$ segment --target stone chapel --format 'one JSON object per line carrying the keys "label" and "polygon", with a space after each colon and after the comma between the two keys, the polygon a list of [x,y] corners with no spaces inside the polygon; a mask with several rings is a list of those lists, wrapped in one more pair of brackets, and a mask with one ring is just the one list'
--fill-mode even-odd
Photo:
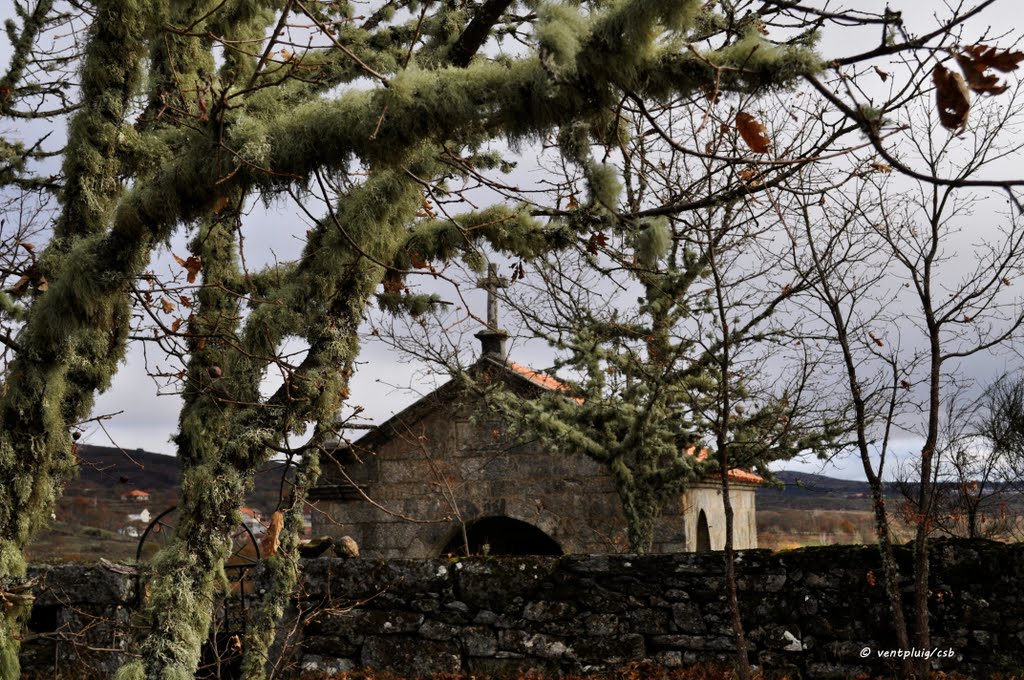
{"label": "stone chapel", "polygon": [[[460,553],[467,543],[474,554],[548,554],[625,552],[628,548],[624,520],[612,479],[602,466],[581,454],[576,456],[548,453],[537,441],[513,441],[498,417],[488,414],[454,381],[447,382],[349,445],[337,445],[322,465],[321,483],[311,491],[313,536],[353,537],[362,556],[376,558],[424,558]],[[664,509],[656,527],[652,553],[723,550],[725,535],[721,490],[717,478],[692,484]],[[475,335],[482,343],[481,357],[470,370],[479,381],[498,381],[523,396],[562,388],[558,380],[508,359],[505,347],[508,334],[498,328],[495,288],[502,283],[493,269],[481,283],[488,289],[488,329]],[[731,495],[735,513],[734,540],[737,549],[756,548],[755,490],[763,480],[756,474],[739,469],[730,471]]]}

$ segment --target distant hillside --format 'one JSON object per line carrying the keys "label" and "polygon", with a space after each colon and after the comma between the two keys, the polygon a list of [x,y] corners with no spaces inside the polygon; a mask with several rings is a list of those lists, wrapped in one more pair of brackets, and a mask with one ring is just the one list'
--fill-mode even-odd
{"label": "distant hillside", "polygon": [[[149,452],[139,449],[125,449],[81,444],[78,448],[79,462],[79,473],[67,485],[64,495],[70,496],[83,495],[118,495],[136,488],[160,496],[172,493],[176,496],[180,483],[180,465],[177,457]],[[270,462],[256,477],[255,488],[251,495],[264,506],[277,497],[280,489],[281,463]]]}
{"label": "distant hillside", "polygon": [[757,508],[765,510],[784,509],[865,510],[870,508],[870,489],[867,482],[832,478],[828,476],[791,471],[781,471],[775,475],[782,487],[765,485],[757,490]]}
{"label": "distant hillside", "polygon": [[[759,510],[799,509],[808,510],[870,510],[870,488],[868,482],[838,479],[820,475],[789,471],[782,471],[776,475],[782,486],[776,487],[765,485],[757,490],[757,506]],[[914,498],[918,493],[916,484],[906,483],[899,485],[889,482],[885,488],[887,499]],[[1009,489],[1002,499],[1018,510],[1024,507],[1024,498]],[[941,485],[949,489],[955,489],[954,483],[946,482]],[[998,484],[990,483],[988,488],[992,491],[998,488]]]}
{"label": "distant hillside", "polygon": [[[54,520],[37,535],[27,550],[30,559],[37,562],[92,561],[99,557],[115,560],[134,559],[139,543],[139,535],[150,520],[179,502],[180,466],[177,457],[144,451],[82,444],[78,447],[79,473],[68,481],[56,507]],[[276,508],[281,491],[282,464],[271,462],[256,476],[254,489],[245,500],[246,505],[268,515]],[[122,499],[123,495],[136,489],[150,494],[147,500]],[[149,517],[139,516],[144,510]]]}
{"label": "distant hillside", "polygon": [[66,495],[114,489],[122,490],[140,489],[151,492],[177,490],[180,478],[180,467],[177,457],[147,452],[141,449],[132,450],[81,444],[78,448],[79,470],[77,477],[70,481],[65,491]]}

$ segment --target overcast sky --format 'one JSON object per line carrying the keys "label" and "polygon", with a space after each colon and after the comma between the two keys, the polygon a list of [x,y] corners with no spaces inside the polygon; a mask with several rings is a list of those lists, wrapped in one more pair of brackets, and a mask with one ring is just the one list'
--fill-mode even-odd
{"label": "overcast sky", "polygon": [[[157,396],[157,386],[146,374],[141,347],[131,348],[126,365],[119,371],[110,390],[98,399],[95,414],[118,413],[105,426],[106,432],[98,428],[91,429],[84,440],[90,443],[108,446],[107,432],[116,444],[127,449],[141,448],[162,453],[174,453],[169,439],[175,431],[180,399],[175,396]],[[424,380],[422,367],[410,363],[381,343],[368,341],[360,358],[360,369],[352,379],[352,402],[362,405],[370,422],[379,422],[409,404],[436,384],[434,379]],[[266,210],[257,205],[245,226],[246,245],[251,267],[272,259],[285,260],[295,257],[303,245],[300,236],[306,231],[305,220],[289,203],[281,202]],[[995,31],[1002,32],[1024,28],[1024,13],[1017,2],[1003,0],[984,15],[983,21],[971,25],[972,38]],[[873,45],[878,39],[877,28],[864,31],[826,34],[821,47],[826,56],[839,52],[849,53],[853,44]],[[912,25],[923,26],[931,12],[944,13],[945,3],[920,0],[900,2],[894,0],[888,3],[892,9],[905,11]],[[846,459],[835,466],[814,462],[791,462],[785,467],[852,478],[861,478],[860,465]],[[538,367],[550,366],[552,358],[541,345],[513,345],[512,359]],[[154,259],[153,268],[165,270],[175,267],[170,253],[185,255],[187,236],[179,232],[168,250],[161,251]],[[976,368],[978,373],[996,374],[1016,367],[1010,358],[985,358]],[[484,316],[484,294],[478,290],[462,289],[465,298],[478,315]],[[524,166],[517,172],[516,181],[522,184],[532,181],[531,168]],[[857,1],[845,5],[864,9],[884,7],[886,3]],[[6,63],[10,52],[5,35],[0,41],[0,61]],[[979,226],[992,223],[992,214],[979,213],[975,217]],[[919,445],[911,438],[900,443],[903,450],[912,451]],[[1022,159],[1011,159],[1005,166],[1019,171]],[[168,363],[151,356],[151,368]],[[55,131],[61,135],[63,123],[57,121]]]}

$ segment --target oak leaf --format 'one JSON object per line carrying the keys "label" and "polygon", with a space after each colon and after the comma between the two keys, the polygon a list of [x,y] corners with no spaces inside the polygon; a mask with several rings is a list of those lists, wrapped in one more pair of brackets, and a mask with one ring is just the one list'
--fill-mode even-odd
{"label": "oak leaf", "polygon": [[766,128],[755,118],[750,114],[745,112],[741,112],[736,115],[736,125],[738,132],[750,149],[756,153],[767,153],[771,146],[771,141],[767,134]]}
{"label": "oak leaf", "polygon": [[969,90],[960,74],[951,71],[940,65],[936,65],[932,74],[934,83],[936,87],[936,100],[940,122],[946,129],[962,131],[966,128],[970,106],[970,95]]}
{"label": "oak leaf", "polygon": [[1008,86],[1001,83],[999,77],[993,73],[988,73],[986,67],[980,66],[964,55],[958,54],[956,60],[962,71],[968,86],[974,93],[996,95],[1005,92]]}
{"label": "oak leaf", "polygon": [[607,246],[608,238],[603,232],[593,232],[588,240],[586,247],[587,252],[592,255],[596,255],[600,248]]}
{"label": "oak leaf", "polygon": [[1005,73],[1016,70],[1024,59],[1024,52],[1005,50],[1000,51],[996,47],[980,44],[964,48],[965,51],[972,55],[977,62],[983,64],[987,67],[995,69]]}
{"label": "oak leaf", "polygon": [[190,255],[187,259],[183,259],[172,253],[172,256],[176,262],[187,270],[188,274],[187,279],[188,283],[194,283],[198,274],[202,269],[202,261],[198,256]]}
{"label": "oak leaf", "polygon": [[965,47],[955,55],[956,60],[962,71],[968,85],[975,93],[995,95],[1005,92],[1009,87],[1001,82],[996,74],[987,72],[991,69],[1005,73],[1017,69],[1020,63],[1024,58],[1024,52],[1015,52],[1008,50],[999,50],[995,47],[982,44]]}

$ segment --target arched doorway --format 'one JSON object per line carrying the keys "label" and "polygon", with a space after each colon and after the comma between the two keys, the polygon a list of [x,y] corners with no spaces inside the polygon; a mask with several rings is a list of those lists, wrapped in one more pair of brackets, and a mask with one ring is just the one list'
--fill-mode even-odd
{"label": "arched doorway", "polygon": [[710,532],[707,518],[703,508],[699,513],[697,524],[696,537],[696,552],[706,552],[711,551]]}
{"label": "arched doorway", "polygon": [[[557,542],[540,529],[526,522],[502,516],[494,516],[474,521],[465,529],[471,555],[562,555],[563,552]],[[441,552],[442,555],[465,555],[465,542],[461,528],[457,530]]]}

